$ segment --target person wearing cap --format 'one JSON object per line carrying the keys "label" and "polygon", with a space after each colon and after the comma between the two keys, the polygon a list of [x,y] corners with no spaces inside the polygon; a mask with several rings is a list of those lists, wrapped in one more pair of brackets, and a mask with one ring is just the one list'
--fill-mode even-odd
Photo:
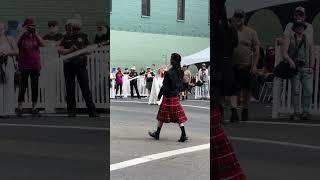
{"label": "person wearing cap", "polygon": [[180,66],[181,60],[181,56],[174,52],[171,56],[171,64],[172,66],[165,74],[162,87],[158,95],[158,99],[159,101],[163,95],[163,99],[160,106],[157,116],[157,130],[149,133],[149,135],[155,139],[155,140],[159,140],[160,136],[160,132],[163,125],[163,123],[174,123],[178,124],[181,130],[181,134],[179,142],[184,142],[188,140],[188,138],[186,135],[184,124],[188,119],[182,107],[179,99],[179,95],[182,89],[182,84],[184,73]]}
{"label": "person wearing cap", "polygon": [[[133,79],[134,78],[138,77],[138,72],[137,74],[136,69],[134,65],[131,69],[131,71],[128,76],[130,81],[130,88],[131,96],[132,100],[134,98],[134,94],[133,89],[135,89],[138,99],[141,99],[138,89],[137,83],[137,79]],[[132,78],[133,80],[131,80]]]}
{"label": "person wearing cap", "polygon": [[288,23],[285,29],[284,33],[284,37],[281,37],[285,40],[280,41],[282,42],[287,41],[286,38],[288,38],[295,33],[292,29],[293,26],[295,22],[304,22],[306,25],[307,26],[304,32],[309,42],[312,46],[312,50],[314,54],[314,58],[317,58],[318,52],[315,47],[314,44],[314,30],[313,25],[307,22],[306,21],[306,11],[304,7],[299,6],[295,8],[295,9],[293,17],[293,22]]}
{"label": "person wearing cap", "polygon": [[293,22],[288,23],[285,29],[284,34],[285,36],[289,38],[292,35],[296,33],[292,30],[292,28],[295,22],[303,22],[305,23],[307,27],[304,32],[306,36],[307,37],[309,42],[313,44],[314,42],[314,31],[313,26],[309,23],[306,22],[306,9],[300,6],[298,7],[296,7],[294,13],[293,18]]}
{"label": "person wearing cap", "polygon": [[18,61],[18,69],[21,75],[21,80],[19,88],[18,102],[17,115],[21,117],[23,112],[22,109],[22,104],[24,101],[26,89],[28,88],[28,82],[29,76],[31,80],[32,108],[32,114],[38,114],[36,107],[38,100],[38,93],[39,79],[41,67],[40,56],[40,47],[45,46],[45,42],[38,34],[36,30],[36,26],[35,22],[33,18],[26,18],[23,24],[23,30],[22,34],[18,38],[18,46],[19,50]]}
{"label": "person wearing cap", "polygon": [[209,73],[205,63],[202,63],[201,67],[198,73],[198,79],[202,84],[200,88],[201,94],[201,99],[207,99],[209,91],[208,90],[209,86],[208,88],[209,82]]}
{"label": "person wearing cap", "polygon": [[95,37],[94,43],[96,44],[103,43],[107,43],[105,44],[110,45],[110,29],[107,25],[105,21],[98,21],[96,25],[97,27],[97,31]]}
{"label": "person wearing cap", "polygon": [[152,71],[150,67],[147,67],[147,72],[145,74],[146,83],[146,87],[148,90],[148,97],[150,97],[152,87],[153,81],[153,77],[154,79],[155,75]]}
{"label": "person wearing cap", "polygon": [[192,74],[191,73],[189,69],[188,71],[188,67],[187,65],[183,65],[183,68],[182,68],[184,72],[183,83],[183,89],[182,96],[182,100],[186,99],[187,101],[188,97],[188,91],[190,86]]}
{"label": "person wearing cap", "polygon": [[241,93],[243,102],[243,107],[241,115],[241,120],[246,122],[249,118],[248,111],[249,103],[251,96],[250,87],[252,74],[256,74],[258,72],[257,67],[260,57],[260,43],[257,32],[253,29],[245,25],[245,12],[240,9],[235,11],[232,19],[238,34],[238,43],[237,47],[233,50],[233,63],[234,76],[235,78],[233,87],[236,87],[232,97],[230,98],[231,104],[231,115],[230,122],[235,122],[239,121],[238,112],[237,113],[238,98]]}
{"label": "person wearing cap", "polygon": [[[87,59],[86,55],[80,55],[69,59],[69,62],[64,62],[64,70],[66,89],[66,96],[68,113],[69,117],[76,117],[76,108],[75,89],[76,87],[75,82],[75,78],[77,78],[77,82],[79,83],[82,94],[87,106],[88,110],[89,117],[98,117],[99,115],[97,114],[95,104],[93,103],[92,96],[89,85],[89,78],[87,68]],[[81,32],[81,22],[77,19],[71,19],[70,22],[71,32],[65,34],[60,44],[60,48],[59,50],[60,54],[65,55],[81,49],[85,48],[90,44],[88,38],[87,34]]]}
{"label": "person wearing cap", "polygon": [[118,66],[117,71],[115,75],[116,89],[116,94],[117,96],[119,89],[120,91],[120,98],[122,98],[122,94],[123,90],[122,88],[123,84],[123,78],[124,74],[122,72],[121,68],[119,67]]}
{"label": "person wearing cap", "polygon": [[44,40],[48,42],[46,43],[53,43],[55,45],[59,45],[61,40],[62,40],[63,36],[63,34],[61,33],[59,33],[59,25],[57,21],[49,21],[48,24],[48,33],[44,36],[43,37]]}
{"label": "person wearing cap", "polygon": [[[294,114],[290,116],[291,120],[309,120],[310,118],[309,108],[310,108],[313,89],[313,76],[315,64],[313,51],[312,50],[312,45],[309,41],[304,31],[305,31],[308,25],[304,22],[295,22],[292,27],[294,34],[289,37],[283,46],[283,59],[289,63],[291,68],[297,69],[297,74],[291,79],[292,95],[292,102],[294,110]],[[300,109],[299,105],[300,99],[300,83],[302,90],[303,94],[302,103],[302,114],[300,114]]]}

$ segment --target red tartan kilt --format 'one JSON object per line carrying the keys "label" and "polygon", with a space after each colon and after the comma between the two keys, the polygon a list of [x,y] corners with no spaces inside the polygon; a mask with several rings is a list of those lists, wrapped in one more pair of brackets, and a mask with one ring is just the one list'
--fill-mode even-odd
{"label": "red tartan kilt", "polygon": [[213,136],[211,138],[211,167],[211,172],[213,175],[213,179],[222,180],[222,179],[239,180],[246,180],[246,177],[243,172],[241,168],[237,158],[234,152],[234,150],[221,125],[221,116],[220,112],[219,107],[215,106],[211,109],[211,132]]}
{"label": "red tartan kilt", "polygon": [[158,112],[157,116],[157,120],[164,123],[179,123],[179,124],[187,121],[187,117],[182,107],[180,102],[179,97],[173,97],[169,98],[163,97],[163,99]]}

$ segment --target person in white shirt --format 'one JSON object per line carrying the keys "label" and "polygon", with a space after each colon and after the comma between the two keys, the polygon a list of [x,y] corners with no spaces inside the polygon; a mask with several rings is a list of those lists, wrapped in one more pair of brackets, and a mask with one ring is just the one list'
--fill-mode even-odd
{"label": "person in white shirt", "polygon": [[201,90],[201,98],[203,99],[207,99],[208,95],[208,86],[209,80],[208,69],[206,67],[205,63],[203,63],[198,73],[199,77],[198,78],[201,83],[202,83]]}
{"label": "person in white shirt", "polygon": [[[295,22],[304,22],[306,25],[307,26],[304,32],[309,43],[311,43],[311,47],[314,54],[317,55],[317,52],[315,51],[314,44],[314,28],[313,28],[312,24],[306,22],[306,9],[300,6],[298,7],[296,7],[294,14],[294,22],[290,22],[291,23],[288,23],[285,29],[284,34],[287,39],[296,33],[292,30],[292,28]],[[318,56],[314,56],[316,57]]]}

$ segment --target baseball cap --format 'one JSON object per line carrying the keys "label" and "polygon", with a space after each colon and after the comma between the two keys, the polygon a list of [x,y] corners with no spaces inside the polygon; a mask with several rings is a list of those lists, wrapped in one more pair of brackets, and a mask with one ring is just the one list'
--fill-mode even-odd
{"label": "baseball cap", "polygon": [[28,18],[26,18],[23,24],[23,27],[33,25],[35,25],[34,19],[30,17]]}
{"label": "baseball cap", "polygon": [[296,12],[303,12],[301,13],[305,14],[305,8],[300,6],[296,8],[295,11]]}
{"label": "baseball cap", "polygon": [[236,9],[234,12],[234,15],[232,16],[237,17],[243,17],[241,18],[245,17],[245,13],[244,10],[240,9]]}

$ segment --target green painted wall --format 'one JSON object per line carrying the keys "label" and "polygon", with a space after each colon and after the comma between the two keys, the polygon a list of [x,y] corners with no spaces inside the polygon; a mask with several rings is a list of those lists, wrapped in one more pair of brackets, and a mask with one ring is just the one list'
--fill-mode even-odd
{"label": "green painted wall", "polygon": [[35,17],[36,20],[40,29],[40,33],[42,34],[46,33],[47,26],[47,22],[51,20],[58,20],[62,26],[62,30],[64,30],[64,25],[67,19],[71,17],[75,12],[81,15],[83,19],[83,30],[87,33],[92,37],[95,32],[95,22],[99,19],[105,19],[109,22],[109,8],[106,6],[109,5],[109,0],[49,0],[5,0],[1,1],[0,12],[0,21],[5,22],[9,20],[16,20],[23,21],[26,17],[31,16]]}
{"label": "green painted wall", "polygon": [[210,39],[208,38],[195,37],[179,36],[158,34],[144,33],[121,31],[116,31],[112,30],[111,33],[111,67],[116,67],[120,66],[129,68],[134,65],[138,68],[150,66],[155,63],[157,66],[162,65],[169,62],[170,54],[173,52],[177,52],[184,56],[190,55],[206,48],[210,45]]}

